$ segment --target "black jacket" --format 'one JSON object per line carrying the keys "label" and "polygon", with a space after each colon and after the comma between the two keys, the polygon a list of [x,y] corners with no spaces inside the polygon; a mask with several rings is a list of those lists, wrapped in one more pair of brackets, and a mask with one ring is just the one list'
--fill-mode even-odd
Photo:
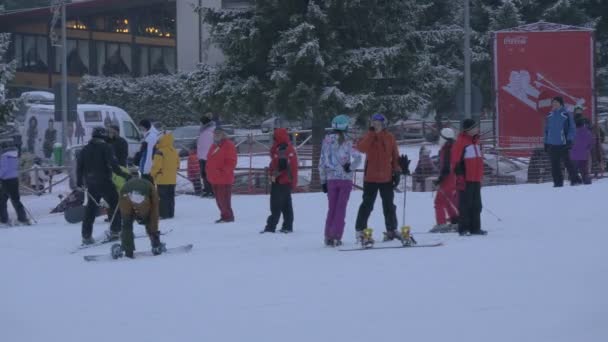
{"label": "black jacket", "polygon": [[124,173],[120,168],[112,150],[111,146],[101,139],[94,138],[80,151],[77,163],[77,186],[96,184],[102,184],[107,183],[112,184],[112,174],[113,172],[126,178],[130,175]]}
{"label": "black jacket", "polygon": [[119,165],[126,167],[127,166],[128,150],[128,142],[123,138],[119,136],[113,139],[108,139],[108,142],[111,146],[113,150],[114,154],[117,159]]}

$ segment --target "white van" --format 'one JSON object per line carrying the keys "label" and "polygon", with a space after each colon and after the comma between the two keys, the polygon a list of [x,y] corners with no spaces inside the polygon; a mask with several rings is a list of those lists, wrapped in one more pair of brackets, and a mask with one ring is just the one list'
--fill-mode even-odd
{"label": "white van", "polygon": [[[91,134],[94,127],[105,126],[113,124],[120,126],[120,134],[129,143],[129,157],[133,157],[140,147],[142,136],[133,120],[124,110],[114,106],[91,104],[78,104],[77,109],[77,121],[68,125],[67,134],[67,143],[68,147],[86,144],[91,138]],[[37,156],[50,159],[52,152],[52,146],[56,141],[61,143],[63,134],[61,122],[54,122],[54,105],[33,104],[27,111],[22,127],[22,150],[32,152]]]}

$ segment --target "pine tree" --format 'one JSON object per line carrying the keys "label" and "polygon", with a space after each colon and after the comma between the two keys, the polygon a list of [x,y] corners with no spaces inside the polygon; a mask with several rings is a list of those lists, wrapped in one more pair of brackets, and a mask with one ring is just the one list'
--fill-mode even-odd
{"label": "pine tree", "polygon": [[10,43],[10,34],[4,33],[0,33],[0,125],[3,125],[12,119],[12,115],[16,109],[16,101],[6,98],[6,85],[14,76],[16,69],[16,61],[5,61],[6,52]]}
{"label": "pine tree", "polygon": [[490,21],[489,30],[496,31],[509,28],[513,28],[519,26],[523,24],[521,15],[516,5],[510,0],[504,0],[501,6],[496,9],[492,14]]}

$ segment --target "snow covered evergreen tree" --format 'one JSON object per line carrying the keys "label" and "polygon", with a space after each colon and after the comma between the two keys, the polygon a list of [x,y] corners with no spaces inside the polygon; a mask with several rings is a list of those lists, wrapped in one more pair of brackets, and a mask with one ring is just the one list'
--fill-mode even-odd
{"label": "snow covered evergreen tree", "polygon": [[7,51],[10,43],[10,34],[6,33],[0,33],[0,126],[11,120],[12,114],[16,109],[16,104],[14,100],[8,99],[6,97],[6,85],[14,76],[16,69],[16,61],[9,61],[5,60]]}

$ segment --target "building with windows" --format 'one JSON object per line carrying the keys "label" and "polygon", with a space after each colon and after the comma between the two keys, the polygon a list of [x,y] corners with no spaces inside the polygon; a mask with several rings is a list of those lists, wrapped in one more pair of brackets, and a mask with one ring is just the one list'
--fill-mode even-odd
{"label": "building with windows", "polygon": [[[211,44],[208,27],[194,9],[198,7],[225,8],[240,8],[251,5],[252,1],[239,0],[82,0],[67,4],[67,68],[69,81],[77,83],[82,75],[128,75],[136,77],[154,74],[162,74],[193,70],[200,63],[216,64],[223,60],[221,52]],[[11,88],[18,90],[49,89],[61,78],[61,49],[52,45],[52,13],[48,7],[0,14],[0,32],[12,33],[12,41],[8,54],[17,61],[17,74],[10,84]]]}

